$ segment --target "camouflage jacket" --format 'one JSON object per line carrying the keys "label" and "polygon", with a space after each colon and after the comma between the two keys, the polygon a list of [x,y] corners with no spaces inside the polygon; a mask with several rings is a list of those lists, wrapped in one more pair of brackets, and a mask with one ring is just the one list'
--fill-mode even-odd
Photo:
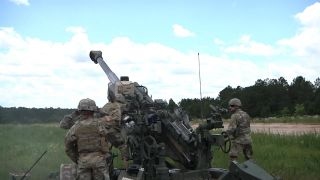
{"label": "camouflage jacket", "polygon": [[117,102],[108,102],[102,107],[100,111],[105,114],[107,114],[111,117],[111,121],[110,122],[114,127],[115,128],[120,129],[122,116],[122,104],[121,104]]}
{"label": "camouflage jacket", "polygon": [[[82,119],[82,118],[78,110],[75,111],[70,114],[64,116],[62,120],[61,118],[60,125],[59,123],[60,128],[65,129],[69,129],[78,121]],[[101,109],[97,112],[96,111],[94,115],[96,118],[100,118],[106,115],[108,115],[108,113],[104,113]]]}
{"label": "camouflage jacket", "polygon": [[110,144],[106,138],[107,134],[106,125],[107,121],[110,121],[110,118],[106,117],[101,118],[95,118],[83,119],[75,123],[68,131],[65,137],[65,150],[70,159],[76,163],[77,163],[79,156],[83,153],[93,153],[100,152],[103,154],[108,152],[110,148]]}
{"label": "camouflage jacket", "polygon": [[62,120],[61,118],[60,125],[59,123],[60,128],[66,129],[70,129],[75,123],[76,121],[80,120],[80,116],[79,111],[75,110],[77,111],[75,111],[70,114],[64,116]]}
{"label": "camouflage jacket", "polygon": [[242,144],[248,144],[252,143],[252,140],[250,134],[251,133],[250,124],[251,119],[249,115],[247,113],[240,109],[238,109],[231,115],[231,119],[227,131],[231,137],[232,141]]}

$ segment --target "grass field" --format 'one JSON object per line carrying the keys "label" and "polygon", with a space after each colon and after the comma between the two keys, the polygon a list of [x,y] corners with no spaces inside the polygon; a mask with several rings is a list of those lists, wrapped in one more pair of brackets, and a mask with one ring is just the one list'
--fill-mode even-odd
{"label": "grass field", "polygon": [[[18,125],[6,124],[8,125],[0,125],[0,175],[0,179],[9,179],[9,172],[26,172],[45,150],[49,150],[46,154],[31,171],[31,179],[48,179],[48,175],[59,171],[60,164],[70,162],[64,151],[64,137],[66,130],[60,129],[57,124],[48,124]],[[254,160],[271,174],[278,176],[285,180],[297,179],[320,180],[320,136],[316,134],[306,134],[300,136],[253,134],[254,147]],[[214,160],[212,163],[214,167],[218,167],[227,168],[228,164],[228,158],[227,154],[223,154],[220,150],[214,148]],[[121,166],[121,162],[116,159],[116,166]]]}
{"label": "grass field", "polygon": [[[306,134],[299,136],[292,135],[266,134],[256,133],[252,135],[253,139],[254,160],[271,174],[277,177],[280,177],[284,180],[307,180],[320,180],[320,136],[316,134]],[[213,162],[213,167],[222,167],[226,168],[228,164],[226,160],[226,155],[219,150],[214,153],[215,160]],[[240,159],[243,160],[243,157]]]}

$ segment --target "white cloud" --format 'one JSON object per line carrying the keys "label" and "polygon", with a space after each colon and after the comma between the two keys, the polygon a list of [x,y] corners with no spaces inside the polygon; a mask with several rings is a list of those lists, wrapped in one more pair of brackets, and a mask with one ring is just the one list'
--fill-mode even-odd
{"label": "white cloud", "polygon": [[14,31],[14,28],[6,27],[0,27],[0,40],[1,38],[0,44],[0,48],[9,48],[14,47],[18,48],[23,46],[22,42],[23,44],[22,38],[19,34]]}
{"label": "white cloud", "polygon": [[279,41],[279,45],[286,46],[292,49],[294,55],[305,57],[309,62],[318,60],[320,56],[320,3],[316,1],[316,3],[306,8],[303,12],[299,13],[295,16],[297,20],[301,23],[302,26],[299,31],[294,37],[287,39],[283,39]]}
{"label": "white cloud", "polygon": [[[4,95],[0,99],[0,106],[49,107],[75,108],[80,99],[89,97],[95,100],[100,107],[107,101],[107,85],[109,81],[100,67],[92,62],[89,57],[89,50],[101,50],[105,60],[118,76],[127,75],[134,81],[146,86],[153,97],[168,100],[172,97],[177,103],[183,98],[199,98],[198,61],[197,52],[184,53],[174,48],[165,46],[155,42],[150,42],[145,44],[137,43],[126,37],[116,37],[109,43],[91,43],[86,30],[80,27],[71,27],[66,29],[73,36],[66,42],[55,42],[43,40],[33,37],[24,37],[12,28],[5,27],[0,29],[0,94]],[[290,83],[298,74],[313,82],[319,75],[320,63],[317,59],[305,64],[305,59],[300,56],[294,57],[294,52],[300,52],[313,58],[319,57],[319,39],[320,33],[316,26],[309,20],[308,23],[303,23],[303,28],[296,36],[282,41],[275,47],[252,40],[250,36],[242,36],[236,45],[228,46],[221,40],[216,38],[214,42],[223,48],[225,53],[219,56],[215,56],[204,53],[200,55],[203,97],[209,96],[215,98],[222,89],[229,85],[233,87],[240,86],[244,87],[252,85],[257,79],[274,78],[284,77]],[[276,60],[271,62],[267,61],[262,65],[251,59],[231,58],[228,53],[236,53],[252,55],[258,55],[271,56]],[[281,61],[284,55],[278,56],[276,49],[284,47],[291,46],[295,51],[287,51],[286,58],[300,58],[301,61],[290,61],[290,63]],[[307,17],[316,17],[316,15],[305,15],[310,11],[305,11],[299,15],[301,21],[306,22]],[[186,30],[185,34],[193,34]],[[312,34],[310,38],[307,33]]]}
{"label": "white cloud", "polygon": [[225,44],[224,41],[218,38],[214,38],[214,40],[213,41],[215,45],[223,46]]}
{"label": "white cloud", "polygon": [[319,28],[320,24],[320,2],[317,2],[312,5],[308,7],[302,12],[295,15],[295,18],[299,20],[304,26],[312,27],[316,27]]}
{"label": "white cloud", "polygon": [[275,55],[278,52],[270,45],[269,45],[253,41],[249,35],[242,35],[244,36],[240,37],[239,41],[237,44],[225,47],[224,50],[227,53],[238,53],[250,55],[269,56]]}
{"label": "white cloud", "polygon": [[29,0],[9,0],[12,2],[18,5],[22,5],[29,6],[30,5]]}
{"label": "white cloud", "polygon": [[173,27],[173,31],[175,36],[180,37],[188,37],[195,36],[195,34],[189,30],[178,24],[175,24],[171,27]]}

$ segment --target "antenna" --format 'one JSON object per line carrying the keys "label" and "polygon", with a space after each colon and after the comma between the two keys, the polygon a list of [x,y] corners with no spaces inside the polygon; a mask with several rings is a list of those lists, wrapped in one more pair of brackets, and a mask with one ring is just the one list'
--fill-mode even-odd
{"label": "antenna", "polygon": [[199,78],[200,92],[200,100],[201,108],[200,106],[201,115],[201,119],[203,119],[203,114],[202,99],[202,92],[201,77],[201,73],[200,64],[200,60],[199,51],[198,54],[198,64],[199,74]]}

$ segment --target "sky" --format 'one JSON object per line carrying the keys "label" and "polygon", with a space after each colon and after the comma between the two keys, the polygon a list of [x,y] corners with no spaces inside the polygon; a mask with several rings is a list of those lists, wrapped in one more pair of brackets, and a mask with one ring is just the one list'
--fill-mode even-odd
{"label": "sky", "polygon": [[154,99],[174,100],[177,104],[181,99],[207,97],[216,98],[221,90],[228,86],[235,88],[252,86],[259,79],[277,79],[283,76],[290,84],[298,75],[313,83],[320,75],[320,2],[315,0],[223,0],[164,0],[158,1],[134,0],[0,0],[0,107],[55,108],[76,108],[82,98],[92,98],[100,108],[107,102],[107,86],[109,81],[101,68],[90,60],[89,55],[90,50],[101,50],[105,61],[117,76],[129,76],[131,80],[147,87],[150,96]]}

